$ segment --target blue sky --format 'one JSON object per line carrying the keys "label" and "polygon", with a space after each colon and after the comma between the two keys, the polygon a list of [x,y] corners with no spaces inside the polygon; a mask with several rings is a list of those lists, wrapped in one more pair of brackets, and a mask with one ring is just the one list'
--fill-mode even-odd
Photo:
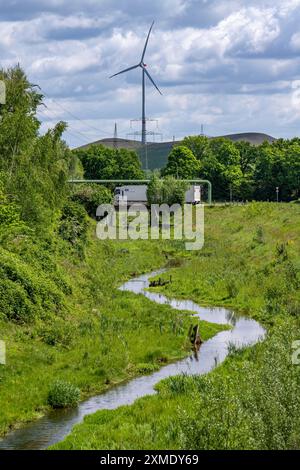
{"label": "blue sky", "polygon": [[[45,102],[48,108],[41,108],[39,115],[45,130],[59,120],[66,120],[70,126],[65,138],[72,147],[113,135],[114,122],[118,123],[119,136],[126,138],[127,133],[139,130],[135,122],[130,130],[130,120],[141,116],[141,73],[137,70],[110,80],[110,75],[139,61],[148,27],[154,19],[155,24],[145,60],[153,77],[163,92],[161,97],[149,83],[147,87],[147,116],[158,120],[159,129],[165,140],[199,133],[203,122],[206,134],[211,135],[251,131],[264,132],[277,137],[291,137],[300,134],[300,0],[117,0],[4,0],[0,0],[0,49],[1,67],[8,67],[20,62],[33,83],[39,83],[46,95]],[[149,129],[157,130],[155,121]]]}

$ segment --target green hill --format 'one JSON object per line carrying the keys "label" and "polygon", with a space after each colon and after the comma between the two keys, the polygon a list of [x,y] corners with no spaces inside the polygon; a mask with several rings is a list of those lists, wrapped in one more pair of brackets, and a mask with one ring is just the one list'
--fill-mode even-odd
{"label": "green hill", "polygon": [[[80,147],[78,148],[82,149],[87,148],[92,145],[103,145],[112,148],[112,147],[132,149],[137,152],[141,160],[143,168],[146,168],[146,162],[148,159],[148,168],[154,170],[152,169],[163,168],[166,164],[168,155],[174,145],[180,145],[181,141],[169,142],[148,143],[146,147],[143,147],[140,142],[132,140],[123,139],[105,138]],[[254,145],[259,145],[265,141],[272,142],[277,139],[273,137],[262,133],[241,133],[237,134],[232,134],[221,136],[233,141],[246,141]]]}

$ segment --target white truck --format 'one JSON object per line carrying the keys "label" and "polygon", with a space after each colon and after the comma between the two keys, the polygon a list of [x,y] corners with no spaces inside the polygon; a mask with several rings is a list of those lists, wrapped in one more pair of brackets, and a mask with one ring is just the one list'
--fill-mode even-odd
{"label": "white truck", "polygon": [[[147,185],[129,185],[115,188],[114,197],[114,204],[119,205],[123,201],[127,200],[127,204],[140,203],[147,204]],[[185,194],[185,202],[191,204],[197,204],[201,202],[201,185],[191,185]]]}

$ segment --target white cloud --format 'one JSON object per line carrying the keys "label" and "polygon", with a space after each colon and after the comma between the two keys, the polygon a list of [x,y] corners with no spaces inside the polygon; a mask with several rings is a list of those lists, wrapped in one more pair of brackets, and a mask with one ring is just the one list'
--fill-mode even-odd
{"label": "white cloud", "polygon": [[294,33],[291,38],[290,43],[291,48],[296,51],[300,51],[300,33],[298,32],[296,33]]}
{"label": "white cloud", "polygon": [[210,126],[209,134],[218,134],[234,131],[260,130],[278,135],[291,135],[300,126],[298,81],[300,77],[300,60],[297,55],[300,49],[300,35],[298,28],[300,17],[300,0],[201,0],[126,0],[122,2],[115,0],[75,0],[71,3],[64,0],[41,1],[0,0],[4,21],[0,21],[1,33],[0,39],[1,65],[8,66],[20,62],[33,82],[38,83],[66,109],[82,119],[77,121],[52,101],[48,101],[49,109],[43,117],[52,123],[59,119],[71,120],[71,126],[68,140],[73,144],[76,132],[79,141],[86,134],[89,139],[95,140],[95,128],[111,134],[114,122],[118,121],[124,137],[129,129],[129,120],[140,115],[141,100],[140,70],[108,80],[109,75],[139,61],[147,30],[153,18],[156,22],[147,53],[146,60],[151,74],[164,93],[162,98],[151,85],[147,86],[147,114],[160,117],[166,135],[181,134],[197,131],[203,122]]}

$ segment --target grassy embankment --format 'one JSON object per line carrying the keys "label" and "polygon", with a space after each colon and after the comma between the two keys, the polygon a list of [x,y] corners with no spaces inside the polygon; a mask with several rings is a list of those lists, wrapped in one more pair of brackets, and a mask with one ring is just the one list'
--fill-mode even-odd
{"label": "grassy embankment", "polygon": [[167,275],[172,274],[174,282],[161,290],[167,295],[185,298],[191,298],[201,304],[224,305],[239,309],[264,323],[268,330],[268,336],[264,342],[240,352],[233,350],[229,358],[213,372],[203,377],[179,377],[165,380],[158,385],[158,395],[141,398],[131,406],[127,406],[111,411],[100,411],[84,419],[62,443],[55,445],[56,449],[169,449],[179,448],[204,449],[277,449],[300,448],[300,398],[299,394],[300,368],[292,363],[293,341],[299,340],[300,294],[300,209],[298,205],[255,203],[242,207],[220,207],[206,210],[206,244],[204,250],[192,254],[192,259],[182,267],[172,269]]}
{"label": "grassy embankment", "polygon": [[[172,244],[146,241],[128,242],[101,242],[95,238],[95,226],[91,224],[85,259],[80,259],[65,241],[59,238],[43,241],[29,237],[17,237],[1,248],[0,276],[3,283],[0,306],[0,339],[6,341],[7,365],[0,365],[0,435],[4,434],[11,428],[38,417],[46,411],[48,391],[54,381],[60,378],[80,387],[82,398],[103,391],[117,383],[138,375],[156,370],[163,364],[183,356],[187,353],[185,348],[186,336],[190,321],[188,315],[173,311],[169,306],[157,306],[143,297],[116,290],[123,281],[135,275],[160,267],[175,256],[178,250]],[[221,327],[206,324],[201,326],[206,338],[214,335]],[[177,244],[180,252],[182,244]]]}

